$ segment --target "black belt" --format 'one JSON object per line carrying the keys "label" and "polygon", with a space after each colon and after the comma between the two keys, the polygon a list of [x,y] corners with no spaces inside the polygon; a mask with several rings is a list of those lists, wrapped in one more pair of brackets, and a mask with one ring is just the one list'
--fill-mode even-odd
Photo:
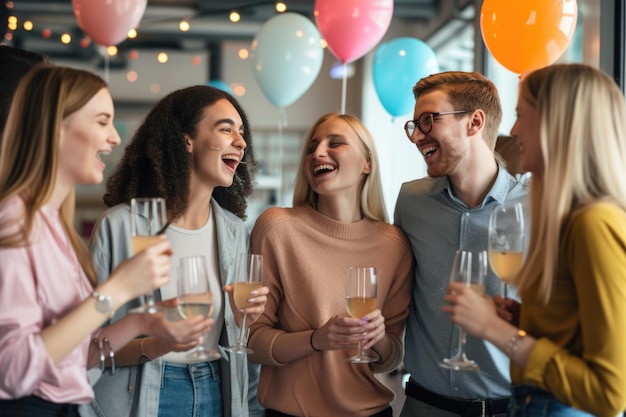
{"label": "black belt", "polygon": [[[270,409],[266,409],[265,412],[265,417],[295,417],[275,410]],[[391,406],[390,406],[385,409],[369,417],[392,417],[393,415],[393,411]]]}
{"label": "black belt", "polygon": [[510,398],[490,399],[462,400],[450,397],[438,395],[419,386],[410,378],[406,385],[405,390],[406,395],[435,407],[441,409],[468,417],[473,416],[487,416],[497,414],[506,414]]}

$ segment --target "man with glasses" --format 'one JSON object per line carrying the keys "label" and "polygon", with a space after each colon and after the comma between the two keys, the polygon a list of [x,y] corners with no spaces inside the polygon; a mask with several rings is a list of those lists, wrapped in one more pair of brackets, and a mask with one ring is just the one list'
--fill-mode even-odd
{"label": "man with glasses", "polygon": [[[507,200],[522,200],[527,194],[527,177],[511,176],[503,165],[499,164],[494,150],[502,115],[500,100],[494,84],[481,74],[474,72],[444,72],[421,79],[413,89],[416,100],[413,119],[406,122],[405,131],[410,141],[415,144],[427,164],[428,177],[403,184],[396,204],[395,222],[407,235],[410,240],[416,262],[412,301],[406,331],[404,364],[410,375],[406,388],[407,397],[400,417],[505,416],[510,395],[509,362],[505,355],[482,340],[467,336],[466,353],[481,369],[477,371],[455,371],[438,366],[441,361],[454,355],[458,349],[458,330],[441,311],[443,304],[455,250],[488,250],[488,224],[490,211],[495,204]],[[500,293],[501,283],[490,269],[486,281],[486,293],[491,295]]]}

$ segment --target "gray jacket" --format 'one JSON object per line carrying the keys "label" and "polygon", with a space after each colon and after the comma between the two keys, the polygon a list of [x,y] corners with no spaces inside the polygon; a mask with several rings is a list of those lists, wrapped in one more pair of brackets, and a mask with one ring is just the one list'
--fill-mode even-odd
{"label": "gray jacket", "polygon": [[[142,365],[118,368],[112,376],[107,370],[94,385],[95,399],[91,404],[81,406],[80,415],[87,417],[157,417],[162,373],[164,363],[158,358]],[[115,266],[130,256],[130,207],[126,203],[108,209],[98,223],[91,237],[90,245],[100,283],[106,279]],[[225,417],[234,417],[263,416],[264,412],[257,400],[256,395],[260,366],[255,364],[249,364],[246,355],[231,354],[228,361],[224,359],[220,360]],[[230,212],[221,208],[214,199],[211,204],[215,219],[220,273],[223,285],[234,281],[234,261],[237,254],[248,250],[248,233],[242,220]],[[230,303],[224,302],[225,319],[220,341],[220,345],[231,345],[236,342],[238,333]],[[119,308],[111,320],[115,321],[126,315],[129,310],[140,305],[140,300],[136,299]],[[155,299],[160,299],[159,291],[155,291]]]}

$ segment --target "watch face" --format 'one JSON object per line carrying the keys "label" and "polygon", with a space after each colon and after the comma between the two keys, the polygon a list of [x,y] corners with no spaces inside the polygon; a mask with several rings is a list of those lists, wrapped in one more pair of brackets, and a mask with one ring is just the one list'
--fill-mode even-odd
{"label": "watch face", "polygon": [[94,297],[96,297],[97,298],[96,303],[96,310],[101,313],[107,314],[111,314],[113,311],[113,302],[111,297],[102,295],[100,294],[96,296],[94,293]]}

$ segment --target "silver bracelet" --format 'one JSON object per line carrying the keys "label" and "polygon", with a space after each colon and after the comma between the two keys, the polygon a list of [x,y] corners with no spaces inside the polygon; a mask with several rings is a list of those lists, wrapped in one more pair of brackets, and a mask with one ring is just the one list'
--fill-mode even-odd
{"label": "silver bracelet", "polygon": [[103,340],[107,347],[110,361],[111,363],[111,374],[115,374],[115,354],[112,348],[108,338],[105,337]]}
{"label": "silver bracelet", "polygon": [[105,370],[105,361],[106,357],[104,351],[104,347],[108,348],[108,353],[109,359],[111,363],[111,374],[115,373],[115,354],[111,346],[109,339],[105,337],[104,339],[95,338],[91,341],[98,347],[100,356],[100,367],[103,374]]}
{"label": "silver bracelet", "polygon": [[105,357],[102,343],[99,338],[95,338],[91,341],[98,347],[100,355],[99,354],[100,362],[100,367],[102,372],[104,372],[105,361]]}

